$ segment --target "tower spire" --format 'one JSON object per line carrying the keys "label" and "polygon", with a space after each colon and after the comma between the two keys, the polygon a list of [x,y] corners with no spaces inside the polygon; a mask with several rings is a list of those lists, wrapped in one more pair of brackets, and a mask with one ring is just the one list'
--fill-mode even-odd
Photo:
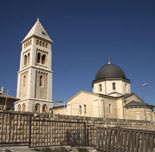
{"label": "tower spire", "polygon": [[108,57],[108,64],[111,64],[110,59],[110,57]]}

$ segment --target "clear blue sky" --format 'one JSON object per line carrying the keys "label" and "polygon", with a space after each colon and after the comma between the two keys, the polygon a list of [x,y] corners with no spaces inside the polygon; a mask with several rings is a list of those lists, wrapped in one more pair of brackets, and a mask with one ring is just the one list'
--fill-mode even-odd
{"label": "clear blue sky", "polygon": [[145,87],[144,94],[146,102],[151,104],[155,104],[155,1],[151,0],[70,0],[11,0],[1,0],[0,7],[0,63],[1,67],[0,78],[0,86],[4,86],[6,90],[9,89],[9,94],[16,96],[17,74],[19,66],[21,46],[20,42],[24,37],[35,22],[37,17],[39,16],[42,24],[54,42],[53,45],[53,60],[52,65],[54,73],[53,74],[53,100],[66,100],[80,90],[92,91],[91,85],[96,73],[99,68],[107,62],[107,57],[111,56],[111,62],[120,66],[124,71],[131,82],[132,91],[141,96],[141,91],[140,87],[143,82],[148,82],[149,86]]}

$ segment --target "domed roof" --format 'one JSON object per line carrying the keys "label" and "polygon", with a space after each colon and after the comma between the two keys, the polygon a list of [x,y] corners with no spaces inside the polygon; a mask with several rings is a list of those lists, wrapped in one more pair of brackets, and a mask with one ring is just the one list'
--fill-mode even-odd
{"label": "domed roof", "polygon": [[96,76],[94,81],[95,81],[107,78],[119,78],[128,80],[126,77],[125,73],[123,71],[119,66],[112,64],[106,64],[103,66],[97,71]]}

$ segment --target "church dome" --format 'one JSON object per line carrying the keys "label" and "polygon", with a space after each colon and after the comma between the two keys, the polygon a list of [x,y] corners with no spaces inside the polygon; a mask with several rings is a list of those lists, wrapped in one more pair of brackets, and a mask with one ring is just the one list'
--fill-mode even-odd
{"label": "church dome", "polygon": [[112,64],[106,64],[104,65],[97,71],[96,76],[94,81],[103,80],[101,79],[110,78],[117,78],[115,79],[119,78],[128,80],[126,77],[126,76],[124,72],[119,66]]}

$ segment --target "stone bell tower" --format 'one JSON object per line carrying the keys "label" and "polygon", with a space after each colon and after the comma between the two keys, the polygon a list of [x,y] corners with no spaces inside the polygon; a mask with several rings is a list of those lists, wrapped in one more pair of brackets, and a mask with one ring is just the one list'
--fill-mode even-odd
{"label": "stone bell tower", "polygon": [[25,111],[42,113],[47,112],[50,110],[48,109],[52,107],[52,73],[51,64],[52,50],[51,52],[52,41],[48,35],[46,31],[40,22],[38,17],[36,22],[29,32],[28,33],[22,42],[22,48],[20,60],[20,66],[18,74],[17,92],[17,96],[20,100],[16,102],[15,106],[15,110],[18,111]]}

